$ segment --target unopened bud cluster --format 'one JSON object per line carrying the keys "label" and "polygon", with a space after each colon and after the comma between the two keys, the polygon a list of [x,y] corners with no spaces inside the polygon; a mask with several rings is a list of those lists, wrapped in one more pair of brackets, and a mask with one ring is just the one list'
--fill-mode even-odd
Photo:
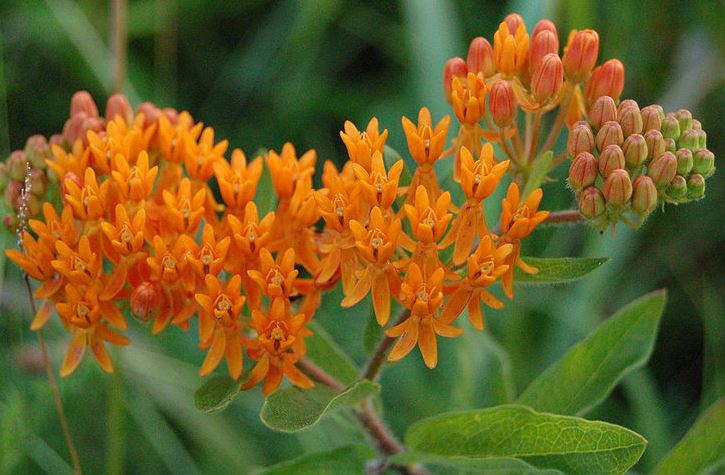
{"label": "unopened bud cluster", "polygon": [[594,224],[602,227],[622,221],[638,227],[656,207],[665,203],[677,204],[701,199],[704,195],[706,178],[715,173],[714,154],[706,148],[706,134],[697,120],[686,110],[665,114],[661,106],[651,105],[640,109],[635,101],[628,99],[617,104],[611,96],[599,96],[588,109],[588,120],[576,122],[569,131],[567,153],[571,159],[568,182],[577,197],[581,213]]}
{"label": "unopened bud cluster", "polygon": [[[0,162],[0,191],[3,195],[4,203],[4,213],[2,217],[2,222],[5,227],[12,232],[16,231],[19,221],[18,216],[23,208],[26,217],[36,217],[39,213],[49,187],[49,177],[45,160],[51,156],[50,145],[44,136],[38,135],[29,137],[24,149],[13,151],[4,162]],[[28,189],[27,195],[22,193],[27,183]],[[57,141],[59,137],[55,136],[50,141]]]}

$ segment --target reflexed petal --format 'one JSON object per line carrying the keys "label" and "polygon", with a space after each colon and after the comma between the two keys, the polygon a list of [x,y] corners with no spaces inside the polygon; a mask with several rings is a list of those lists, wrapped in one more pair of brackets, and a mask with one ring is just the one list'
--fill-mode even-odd
{"label": "reflexed petal", "polygon": [[437,363],[437,343],[435,333],[434,334],[431,318],[428,318],[427,321],[422,322],[418,339],[419,348],[425,363],[431,369],[436,367]]}
{"label": "reflexed petal", "polygon": [[313,387],[314,385],[313,381],[306,375],[295,366],[289,359],[285,359],[283,364],[284,374],[291,382],[297,386],[305,389]]}
{"label": "reflexed petal", "polygon": [[372,289],[372,297],[377,321],[380,326],[385,326],[388,322],[390,314],[390,290],[387,278],[385,274],[380,272],[373,278]]}
{"label": "reflexed petal", "polygon": [[87,342],[86,333],[83,331],[77,331],[74,335],[70,345],[67,350],[64,360],[60,369],[60,373],[61,377],[65,377],[71,374],[76,369],[82,358],[85,351]]}
{"label": "reflexed petal", "polygon": [[255,366],[251,372],[248,380],[242,385],[242,389],[247,390],[255,386],[265,378],[268,373],[270,365],[269,357],[265,355],[257,362]]}
{"label": "reflexed petal", "polygon": [[113,373],[113,365],[108,351],[103,341],[99,336],[94,333],[90,338],[90,347],[93,354],[100,367],[107,373]]}
{"label": "reflexed petal", "polygon": [[226,340],[223,330],[219,327],[215,332],[211,346],[203,363],[199,372],[200,376],[205,376],[211,373],[218,365],[224,355]]}
{"label": "reflexed petal", "polygon": [[[418,339],[418,320],[414,321],[410,319],[397,327],[401,327],[403,324],[407,324],[404,328],[405,328],[389,355],[388,358],[389,361],[398,361],[404,357],[416,346]],[[392,331],[396,326],[386,331],[386,335],[393,336],[393,333],[398,333]]]}
{"label": "reflexed petal", "polygon": [[50,317],[53,306],[51,302],[45,301],[37,312],[31,325],[30,329],[34,331],[38,330],[43,327]]}

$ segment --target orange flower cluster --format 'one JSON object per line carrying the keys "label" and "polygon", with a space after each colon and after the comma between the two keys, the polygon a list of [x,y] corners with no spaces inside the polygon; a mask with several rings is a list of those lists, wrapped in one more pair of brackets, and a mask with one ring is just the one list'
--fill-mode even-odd
{"label": "orange flower cluster", "polygon": [[[539,154],[539,127],[542,115],[559,106],[560,111],[552,129],[552,138],[557,138],[563,122],[571,125],[584,115],[584,107],[605,95],[619,99],[624,83],[624,69],[620,60],[612,59],[595,68],[599,50],[599,35],[593,30],[571,31],[562,55],[559,55],[559,40],[556,27],[550,20],[540,20],[530,36],[520,15],[514,13],[507,16],[494,35],[493,45],[483,37],[472,39],[466,59],[455,57],[446,62],[443,77],[443,87],[461,127],[450,153],[455,153],[455,178],[460,179],[463,146],[477,156],[483,145],[482,139],[499,144],[512,162],[511,172],[527,174],[531,163]],[[517,114],[519,107],[526,113],[526,137],[521,137]],[[553,144],[547,139],[541,152],[548,152]]]}

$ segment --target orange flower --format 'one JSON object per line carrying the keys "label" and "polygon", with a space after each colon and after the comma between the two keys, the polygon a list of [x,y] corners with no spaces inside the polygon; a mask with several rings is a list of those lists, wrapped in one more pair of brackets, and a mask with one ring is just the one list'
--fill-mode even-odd
{"label": "orange flower", "polygon": [[74,211],[75,217],[83,221],[94,221],[104,216],[108,199],[108,194],[110,182],[106,180],[99,185],[94,170],[90,167],[85,169],[83,184],[80,186],[71,178],[64,179],[64,186],[66,190],[65,201],[71,206]]}
{"label": "orange flower", "polygon": [[454,77],[452,81],[452,87],[451,100],[454,112],[458,120],[462,124],[472,125],[478,123],[485,113],[485,105],[486,95],[488,91],[482,74],[477,74],[470,71],[465,78]]}
{"label": "orange flower", "polygon": [[413,251],[412,260],[418,264],[426,273],[431,273],[437,268],[442,266],[439,260],[437,243],[446,231],[453,215],[447,212],[451,204],[450,193],[446,192],[441,195],[435,203],[431,203],[426,189],[422,185],[417,188],[415,195],[415,206],[404,204],[404,211],[410,223],[414,236],[418,241]]}
{"label": "orange flower", "polygon": [[314,172],[314,167],[316,160],[316,151],[310,150],[297,159],[294,146],[290,143],[285,143],[279,156],[274,150],[270,150],[266,157],[266,162],[272,178],[272,182],[276,193],[281,201],[288,201],[293,195],[295,190],[299,183],[309,183]]}
{"label": "orange flower", "polygon": [[265,248],[260,249],[260,270],[249,270],[247,275],[261,288],[264,295],[271,299],[278,298],[286,299],[295,294],[295,282],[299,272],[294,268],[295,260],[295,253],[293,249],[288,249],[283,253],[279,253],[276,262],[269,251]]}
{"label": "orange flower", "polygon": [[313,382],[294,365],[306,352],[303,337],[311,334],[304,326],[306,318],[302,313],[291,316],[283,298],[274,298],[267,313],[257,310],[252,311],[252,325],[258,335],[258,344],[248,349],[249,356],[257,361],[247,381],[241,388],[246,390],[252,388],[264,380],[263,393],[266,397],[278,388],[284,375],[296,386],[307,388],[314,386]]}
{"label": "orange flower", "polygon": [[242,354],[242,338],[240,332],[242,325],[239,319],[245,298],[240,295],[241,287],[241,277],[236,274],[230,278],[224,289],[215,275],[207,274],[205,280],[207,293],[195,293],[195,299],[203,311],[199,314],[199,335],[202,348],[210,348],[200,370],[200,375],[205,376],[209,374],[217,367],[223,356],[226,356],[227,365],[232,378],[237,379],[241,376],[243,367]]}
{"label": "orange flower", "polygon": [[297,183],[292,198],[284,203],[280,203],[273,226],[273,238],[269,248],[280,251],[290,248],[294,249],[297,260],[302,265],[313,275],[317,274],[320,264],[317,254],[316,236],[312,226],[318,221],[320,217],[310,180]]}
{"label": "orange flower", "polygon": [[29,232],[23,231],[23,252],[13,249],[5,250],[6,256],[15,263],[30,276],[37,280],[44,282],[49,281],[54,278],[56,272],[54,268],[51,264],[54,256],[54,250],[52,250],[40,240],[36,241]]}
{"label": "orange flower", "polygon": [[475,329],[483,330],[483,317],[481,309],[481,302],[495,309],[502,308],[503,304],[485,289],[502,276],[509,267],[507,260],[513,249],[512,244],[502,244],[497,249],[490,235],[484,235],[481,240],[475,252],[468,257],[467,273],[466,279],[456,286],[456,289],[449,298],[440,317],[441,321],[448,323],[453,322],[467,305],[469,309],[468,316]]}
{"label": "orange flower", "polygon": [[192,196],[191,183],[187,177],[182,180],[176,195],[166,190],[162,191],[163,200],[166,206],[160,217],[161,222],[160,231],[165,235],[175,233],[185,233],[190,235],[194,234],[200,222],[205,210],[204,205],[206,198],[207,190],[203,188],[197,191]]}
{"label": "orange flower", "polygon": [[350,221],[350,228],[356,241],[356,246],[361,256],[368,262],[353,289],[347,294],[340,304],[344,307],[351,307],[365,297],[372,287],[373,304],[378,323],[382,326],[388,323],[390,312],[390,300],[391,292],[396,296],[399,285],[399,279],[397,271],[391,262],[397,245],[398,238],[401,233],[401,221],[397,218],[392,219],[390,223],[386,224],[381,207],[374,207],[370,213],[370,221],[367,228],[358,221],[354,220]]}
{"label": "orange flower", "polygon": [[53,268],[70,282],[76,285],[88,285],[99,278],[102,270],[102,257],[94,252],[91,248],[90,242],[87,236],[83,235],[79,240],[77,253],[61,240],[56,242],[57,259],[50,262]]}
{"label": "orange flower", "polygon": [[373,153],[370,172],[360,165],[353,163],[352,166],[356,176],[357,176],[364,195],[369,203],[386,209],[390,207],[396,198],[398,189],[398,182],[404,166],[403,160],[399,160],[391,166],[389,171],[386,171],[383,156],[378,150]]}
{"label": "orange flower", "polygon": [[221,271],[224,265],[231,240],[228,236],[218,241],[215,236],[214,229],[209,223],[204,225],[200,247],[189,235],[181,235],[186,249],[186,258],[189,263],[198,276],[204,278],[207,274],[218,275]]}
{"label": "orange flower", "polygon": [[411,263],[405,278],[401,286],[401,303],[410,311],[410,315],[405,321],[386,330],[385,334],[390,338],[400,337],[393,348],[388,357],[388,361],[398,361],[408,354],[417,344],[428,368],[435,368],[437,364],[437,346],[436,335],[447,337],[456,337],[464,333],[462,329],[449,325],[440,320],[437,315],[443,301],[442,282],[445,273],[443,268],[439,268],[425,279],[420,269],[415,263]]}
{"label": "orange flower", "polygon": [[111,173],[124,200],[138,201],[145,200],[151,193],[153,189],[155,179],[158,173],[158,167],[156,166],[149,168],[149,158],[147,153],[144,149],[139,155],[135,166],[130,166],[128,160],[124,156],[119,154],[114,156],[113,162],[114,168]]}
{"label": "orange flower", "polygon": [[165,160],[170,163],[179,164],[184,161],[186,148],[184,146],[187,140],[195,141],[201,133],[203,127],[202,123],[194,124],[193,120],[187,112],[183,112],[179,115],[177,123],[173,123],[169,118],[162,114],[159,118],[159,131],[158,136],[161,153]]}
{"label": "orange flower", "polygon": [[60,369],[60,373],[61,377],[65,377],[71,374],[75,370],[82,359],[85,352],[86,347],[90,346],[95,359],[103,370],[110,373],[113,372],[113,367],[105,342],[116,345],[123,346],[128,345],[131,341],[126,337],[115,332],[102,322],[100,322],[88,330],[78,328],[73,331],[73,338],[66,353],[65,357]]}
{"label": "orange flower", "polygon": [[200,182],[207,182],[213,174],[213,169],[214,163],[224,160],[224,154],[228,146],[228,141],[224,140],[214,145],[214,130],[210,126],[204,129],[198,142],[189,134],[183,135],[183,152],[185,168],[191,179]]}
{"label": "orange flower", "polygon": [[526,62],[529,45],[529,38],[524,24],[520,23],[515,32],[511,32],[506,21],[500,23],[500,27],[494,35],[494,55],[497,70],[501,73],[508,77],[521,70]]}
{"label": "orange flower", "polygon": [[118,263],[121,257],[134,257],[143,252],[145,241],[144,234],[146,218],[146,214],[144,209],[139,209],[134,216],[132,221],[129,217],[125,207],[121,204],[117,204],[115,211],[115,226],[108,222],[101,222],[101,229],[108,240],[103,240],[105,254],[113,263]]}
{"label": "orange flower", "polygon": [[64,207],[60,217],[51,203],[45,202],[43,205],[43,211],[44,221],[36,219],[29,219],[28,224],[38,237],[38,241],[49,249],[54,249],[56,240],[60,240],[69,245],[75,245],[78,238],[78,231],[73,219],[73,210],[69,207]]}
{"label": "orange flower", "polygon": [[259,157],[248,164],[246,157],[241,150],[235,149],[232,153],[231,164],[224,160],[217,161],[213,166],[215,175],[219,184],[219,188],[223,199],[227,206],[232,209],[242,210],[247,203],[251,201],[256,193],[257,187],[262,171],[262,161]]}
{"label": "orange flower", "polygon": [[463,263],[470,253],[476,237],[481,238],[489,233],[485,217],[485,211],[482,201],[493,193],[509,164],[509,160],[494,164],[493,147],[488,143],[483,146],[479,158],[475,160],[467,148],[461,148],[461,187],[467,199],[457,216],[447,236],[441,243],[441,247],[446,247],[455,242],[453,257],[453,263],[459,265]]}
{"label": "orange flower", "polygon": [[419,165],[416,169],[408,190],[415,190],[419,185],[423,185],[435,200],[440,194],[440,190],[435,172],[433,168],[434,163],[440,158],[445,146],[447,133],[451,117],[446,116],[433,128],[430,111],[424,106],[419,112],[417,126],[404,116],[401,120],[411,155]]}
{"label": "orange flower", "polygon": [[340,136],[346,147],[350,161],[358,164],[363,167],[366,171],[370,171],[372,154],[376,151],[384,153],[385,142],[388,136],[388,131],[386,128],[381,134],[379,131],[378,119],[374,117],[369,122],[365,131],[359,131],[353,123],[349,121],[344,122],[344,131],[340,131]]}

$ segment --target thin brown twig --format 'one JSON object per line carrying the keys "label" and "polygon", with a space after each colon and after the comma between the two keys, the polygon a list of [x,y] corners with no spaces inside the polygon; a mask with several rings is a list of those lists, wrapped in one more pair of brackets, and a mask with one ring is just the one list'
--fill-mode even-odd
{"label": "thin brown twig", "polygon": [[[395,339],[384,335],[378,344],[376,348],[367,362],[361,374],[361,378],[373,381],[377,376],[391,346]],[[402,322],[410,316],[410,309],[403,309],[393,325],[396,325]]]}
{"label": "thin brown twig", "polygon": [[[40,347],[47,376],[56,408],[60,421],[61,427],[64,437],[71,459],[75,475],[82,475],[82,471],[79,456],[72,437],[66,417],[63,404],[60,395],[50,360],[42,329],[37,329],[37,334]],[[26,273],[24,278],[33,315],[37,313],[32,291],[28,275]]]}
{"label": "thin brown twig", "polygon": [[314,362],[307,358],[301,358],[298,362],[298,366],[308,375],[320,383],[325,385],[339,392],[343,391],[345,389],[345,385],[332,376]]}

